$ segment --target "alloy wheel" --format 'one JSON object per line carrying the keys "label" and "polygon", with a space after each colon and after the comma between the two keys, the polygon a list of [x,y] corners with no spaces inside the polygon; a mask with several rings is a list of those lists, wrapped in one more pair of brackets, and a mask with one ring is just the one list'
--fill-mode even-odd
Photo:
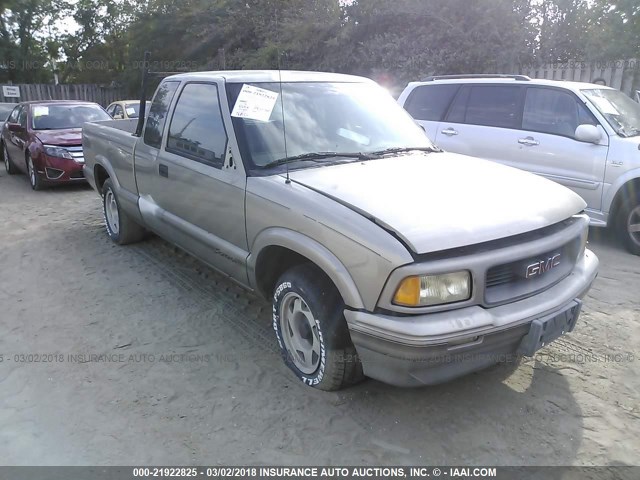
{"label": "alloy wheel", "polygon": [[105,214],[106,220],[111,231],[114,235],[118,235],[119,231],[119,214],[118,207],[115,196],[112,190],[108,190],[105,195],[104,204]]}
{"label": "alloy wheel", "polygon": [[291,355],[291,359],[297,369],[306,374],[311,374],[315,372],[320,364],[321,356],[321,343],[316,319],[304,299],[295,292],[289,292],[282,300],[280,315],[281,331],[287,352]]}
{"label": "alloy wheel", "polygon": [[627,230],[630,238],[635,244],[640,246],[640,204],[633,209],[629,213],[627,220]]}
{"label": "alloy wheel", "polygon": [[30,182],[33,188],[34,187],[35,187],[37,183],[37,179],[36,175],[37,175],[36,171],[34,167],[33,162],[31,158],[29,158],[28,161],[28,170]]}

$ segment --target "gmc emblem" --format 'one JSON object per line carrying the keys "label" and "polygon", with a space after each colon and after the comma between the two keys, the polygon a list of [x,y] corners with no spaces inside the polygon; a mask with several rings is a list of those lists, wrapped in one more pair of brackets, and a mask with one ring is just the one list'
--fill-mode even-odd
{"label": "gmc emblem", "polygon": [[561,261],[561,254],[556,254],[556,255],[545,260],[540,261],[532,264],[527,267],[526,272],[526,277],[527,279],[541,275],[555,268],[560,265]]}

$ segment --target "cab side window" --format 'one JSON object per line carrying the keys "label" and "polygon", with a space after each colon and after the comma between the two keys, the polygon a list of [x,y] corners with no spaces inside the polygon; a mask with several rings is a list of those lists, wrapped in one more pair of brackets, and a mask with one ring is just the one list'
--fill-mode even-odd
{"label": "cab side window", "polygon": [[156,148],[160,148],[165,125],[170,105],[174,95],[179,85],[178,81],[167,81],[159,86],[152,102],[146,121],[145,129],[143,137],[145,144]]}
{"label": "cab side window", "polygon": [[116,118],[120,118],[118,119],[124,118],[123,110],[121,106],[120,105],[116,105],[114,109],[113,117]]}
{"label": "cab side window", "polygon": [[412,117],[417,120],[432,121],[441,121],[447,111],[449,105],[459,89],[459,85],[451,84],[436,85],[422,86],[415,88],[406,101],[405,108]]}
{"label": "cab side window", "polygon": [[166,149],[171,152],[204,163],[219,167],[223,166],[227,144],[227,136],[223,121],[220,105],[217,84],[191,83],[184,87],[177,102],[169,129],[169,134]]}
{"label": "cab side window", "polygon": [[528,88],[524,108],[522,129],[526,130],[574,138],[576,129],[581,124],[587,124],[596,125],[596,121],[583,105],[579,103],[575,97],[569,93],[549,88]]}
{"label": "cab side window", "polygon": [[112,105],[108,107],[107,112],[111,117],[113,117],[115,108],[115,105]]}

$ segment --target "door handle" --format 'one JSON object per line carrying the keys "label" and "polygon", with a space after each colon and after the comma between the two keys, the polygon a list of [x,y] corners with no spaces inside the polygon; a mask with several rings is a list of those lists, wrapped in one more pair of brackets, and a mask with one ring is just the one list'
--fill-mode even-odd
{"label": "door handle", "polygon": [[530,146],[535,146],[539,145],[539,141],[536,140],[532,137],[525,137],[527,138],[522,138],[518,140],[518,143],[523,145]]}
{"label": "door handle", "polygon": [[449,136],[453,136],[458,135],[458,131],[452,128],[448,128],[446,129],[441,131],[442,134]]}
{"label": "door handle", "polygon": [[168,166],[163,164],[159,164],[159,175],[163,177],[168,178]]}

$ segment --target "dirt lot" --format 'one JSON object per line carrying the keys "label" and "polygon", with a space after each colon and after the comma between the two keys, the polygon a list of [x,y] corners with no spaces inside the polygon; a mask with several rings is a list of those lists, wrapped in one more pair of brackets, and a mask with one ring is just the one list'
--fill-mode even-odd
{"label": "dirt lot", "polygon": [[270,326],[270,307],[158,238],[125,248],[112,245],[104,233],[98,197],[87,186],[32,192],[24,176],[9,177],[0,172],[0,381],[0,463],[53,465],[194,464],[409,464],[604,465],[640,464],[640,258],[629,255],[605,232],[593,230],[591,247],[601,258],[601,273],[588,298],[577,331],[543,351],[539,358],[516,365],[501,365],[445,385],[415,390],[402,390],[371,381],[339,393],[321,393],[297,383],[280,361]]}

